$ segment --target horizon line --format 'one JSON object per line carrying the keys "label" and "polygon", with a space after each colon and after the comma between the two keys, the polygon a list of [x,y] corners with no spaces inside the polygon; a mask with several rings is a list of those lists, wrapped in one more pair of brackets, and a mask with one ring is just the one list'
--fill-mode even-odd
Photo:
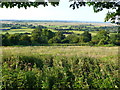
{"label": "horizon line", "polygon": [[84,22],[89,23],[111,23],[109,22],[97,21],[84,21],[72,20],[42,20],[30,19],[0,19],[0,21],[40,21],[43,22],[44,21],[51,22],[49,21],[54,22],[81,22],[81,23],[83,22],[86,23]]}

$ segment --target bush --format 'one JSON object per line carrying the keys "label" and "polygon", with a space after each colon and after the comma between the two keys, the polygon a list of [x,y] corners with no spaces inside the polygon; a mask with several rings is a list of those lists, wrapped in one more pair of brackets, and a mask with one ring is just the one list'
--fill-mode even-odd
{"label": "bush", "polygon": [[[89,89],[108,88],[118,88],[119,86],[120,81],[119,80],[116,71],[119,69],[115,64],[105,63],[102,61],[94,58],[86,57],[66,57],[46,55],[40,56],[36,55],[38,56],[7,56],[3,57],[3,61],[2,66],[3,64],[2,73],[2,79],[3,77],[2,84],[2,89],[6,89],[10,88],[15,89],[23,88],[36,89],[46,89],[50,90],[55,89],[53,90],[60,89],[84,89],[89,88]],[[114,68],[117,67],[116,69]]]}

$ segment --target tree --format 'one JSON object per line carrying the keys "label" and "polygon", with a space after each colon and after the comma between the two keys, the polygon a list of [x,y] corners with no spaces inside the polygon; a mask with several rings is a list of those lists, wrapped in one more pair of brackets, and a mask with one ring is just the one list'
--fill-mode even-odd
{"label": "tree", "polygon": [[9,46],[10,44],[10,40],[9,42],[8,37],[10,34],[8,32],[3,35],[2,33],[2,45],[5,46]]}
{"label": "tree", "polygon": [[43,35],[42,30],[42,29],[38,27],[38,28],[35,29],[37,30],[32,31],[31,38],[31,42],[34,44],[41,44],[49,42],[48,41],[48,40],[47,36]]}
{"label": "tree", "polygon": [[44,36],[47,36],[48,40],[55,36],[55,33],[49,30],[45,29],[42,31],[42,32]]}
{"label": "tree", "polygon": [[63,33],[59,31],[55,33],[55,36],[61,39],[61,40],[65,38],[65,35],[61,34]]}
{"label": "tree", "polygon": [[[120,24],[119,19],[120,21],[120,18],[117,17],[120,16],[120,2],[117,1],[119,0],[117,0],[114,2],[104,2],[106,1],[102,2],[99,2],[95,0],[95,2],[91,1],[93,2],[81,2],[81,0],[68,0],[74,3],[69,6],[72,7],[74,9],[78,8],[82,6],[88,6],[86,5],[91,6],[93,6],[94,13],[95,11],[96,13],[103,10],[104,9],[113,9],[116,11],[112,12],[108,12],[106,16],[105,21],[109,21],[109,20],[113,23],[115,23]],[[56,2],[52,2],[52,0],[47,0],[49,1],[47,3],[46,1],[45,3],[44,0],[42,1],[44,2],[34,2],[30,2],[27,0],[29,2],[24,1],[26,2],[2,2],[1,0],[0,5],[1,9],[2,8],[6,7],[7,8],[11,7],[9,8],[14,8],[16,6],[19,8],[25,7],[23,8],[27,9],[28,7],[32,7],[32,6],[36,8],[40,5],[41,5],[45,6],[43,7],[48,6],[48,3],[49,2],[50,3],[52,4],[50,5],[57,6],[58,6],[60,1],[61,0],[56,0]],[[118,19],[118,22],[115,22],[116,19]]]}
{"label": "tree", "polygon": [[[72,9],[78,8],[82,6],[87,6],[85,5],[92,6],[93,6],[93,9],[95,13],[102,11],[104,9],[112,9],[116,11],[112,12],[108,12],[105,18],[105,22],[110,20],[112,24],[113,23],[120,24],[119,19],[120,21],[120,18],[118,18],[120,15],[120,2],[117,1],[117,0],[114,2],[104,2],[106,1],[102,2],[97,1],[99,2],[95,1],[97,2],[82,2],[79,0],[75,0],[73,4],[70,5],[70,7],[74,8]],[[118,21],[119,22],[115,22],[116,18]],[[74,0],[69,0],[72,1]]]}
{"label": "tree", "polygon": [[83,31],[85,32],[81,34],[82,37],[84,42],[87,42],[91,41],[92,37],[90,33],[87,31]]}
{"label": "tree", "polygon": [[25,34],[21,36],[19,40],[20,40],[19,43],[21,45],[30,45],[31,41],[29,36]]}
{"label": "tree", "polygon": [[56,32],[54,37],[50,39],[48,43],[62,43],[62,40],[65,39],[65,35],[62,34],[62,32]]}
{"label": "tree", "polygon": [[61,43],[61,39],[58,37],[54,37],[52,38],[47,42],[51,44],[52,43]]}
{"label": "tree", "polygon": [[63,41],[65,43],[78,43],[79,41],[79,40],[78,36],[74,34],[71,34],[67,36]]}
{"label": "tree", "polygon": [[119,45],[120,47],[120,33],[116,34],[114,34],[110,35],[110,43],[115,45]]}
{"label": "tree", "polygon": [[18,45],[19,43],[19,39],[21,35],[22,34],[15,33],[17,34],[10,34],[7,39],[8,39],[8,40],[10,43],[10,45]]}
{"label": "tree", "polygon": [[110,39],[109,34],[108,36],[109,33],[107,31],[103,30],[99,31],[98,31],[97,35],[94,36],[92,40],[93,43],[96,44],[101,45],[108,44]]}

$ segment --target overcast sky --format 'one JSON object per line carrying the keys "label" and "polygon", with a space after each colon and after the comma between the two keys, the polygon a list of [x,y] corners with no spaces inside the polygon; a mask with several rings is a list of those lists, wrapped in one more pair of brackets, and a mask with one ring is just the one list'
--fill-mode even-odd
{"label": "overcast sky", "polygon": [[73,10],[72,8],[69,8],[70,3],[69,0],[61,0],[59,6],[55,7],[54,7],[50,5],[45,7],[41,6],[38,7],[40,8],[35,8],[33,7],[26,9],[23,8],[19,9],[16,7],[11,9],[1,8],[0,9],[0,19],[10,19],[25,20],[23,19],[28,20],[70,20],[85,21],[95,21],[104,22],[104,19],[108,10],[104,10],[98,13],[94,13],[93,9],[91,8],[93,7],[82,7],[78,9]]}

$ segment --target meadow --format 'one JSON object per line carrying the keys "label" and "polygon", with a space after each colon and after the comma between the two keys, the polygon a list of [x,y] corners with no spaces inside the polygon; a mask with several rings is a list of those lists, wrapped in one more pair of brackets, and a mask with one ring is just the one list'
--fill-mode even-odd
{"label": "meadow", "polygon": [[80,46],[27,46],[23,47],[15,46],[8,46],[6,47],[1,47],[2,49],[3,60],[2,63],[2,79],[3,77],[2,85],[3,83],[2,88],[5,89],[11,88],[16,89],[26,88],[33,89],[52,90],[56,90],[63,89],[61,90],[72,89],[83,89],[114,88],[120,88],[119,84],[120,82],[118,74],[119,67],[118,64],[118,51],[119,47],[100,47]]}
{"label": "meadow", "polygon": [[50,55],[57,56],[55,55],[60,56],[65,56],[69,57],[76,56],[85,56],[101,59],[106,58],[110,59],[111,62],[111,60],[115,61],[117,60],[119,47],[99,47],[83,46],[35,46],[17,47],[10,46],[6,47],[3,47],[3,55],[37,55],[35,54],[40,55]]}

